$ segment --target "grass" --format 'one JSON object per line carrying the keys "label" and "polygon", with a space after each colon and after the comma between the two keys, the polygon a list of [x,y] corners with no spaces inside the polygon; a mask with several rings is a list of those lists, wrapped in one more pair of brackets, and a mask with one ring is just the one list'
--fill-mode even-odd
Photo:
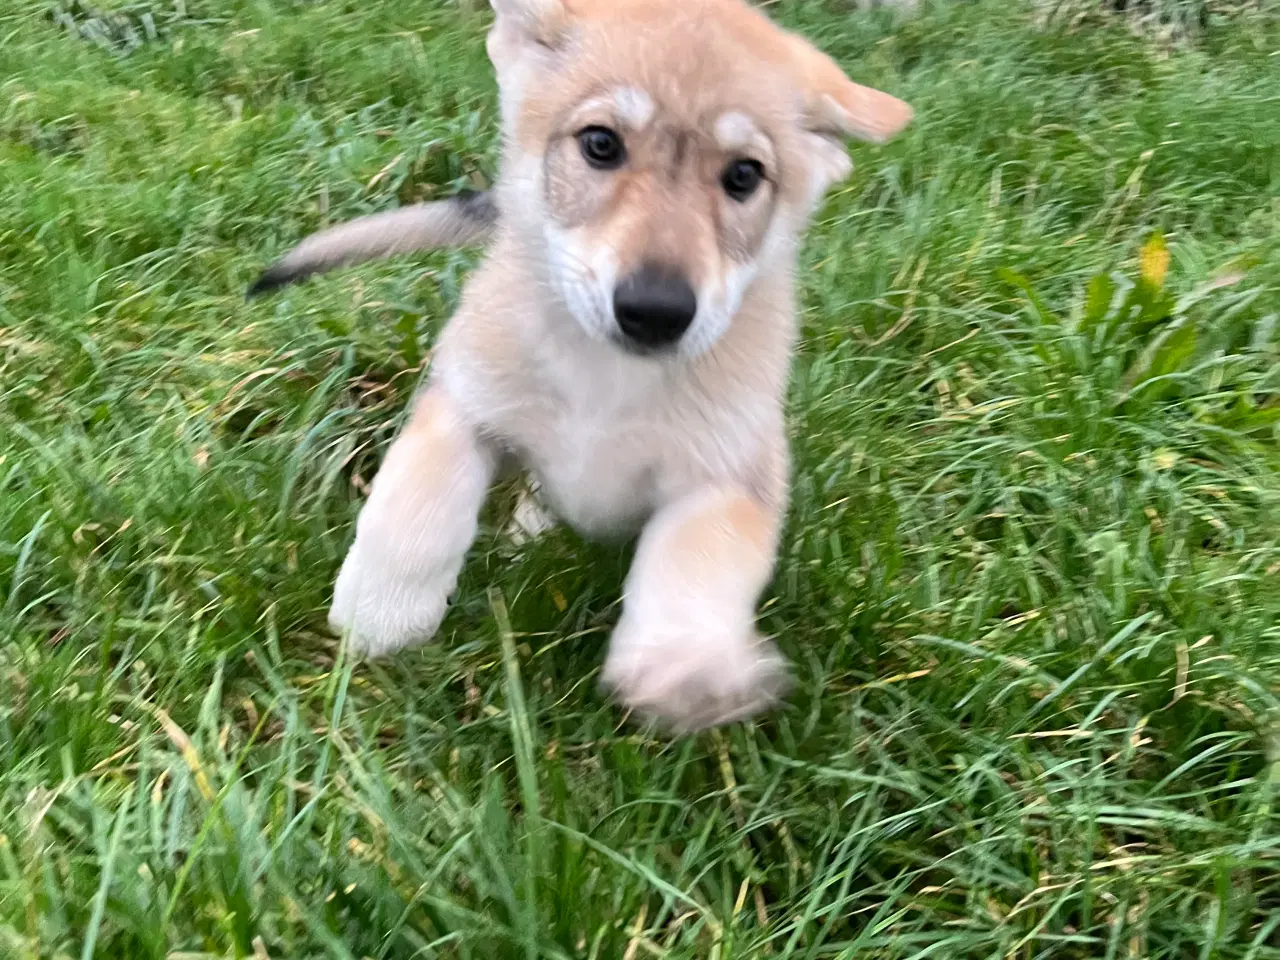
{"label": "grass", "polygon": [[1280,946],[1280,26],[1263,12],[1211,19],[1195,40],[1170,51],[1103,17],[1072,30],[1011,3],[938,3],[904,22],[833,0],[782,0],[770,9],[833,51],[857,78],[898,92],[918,108],[920,122],[889,148],[854,147],[856,174],[825,206],[803,255],[805,329],[790,403],[797,470],[784,554],[762,618],[797,665],[798,689],[777,715],[695,738],[654,740],[627,723],[594,686],[627,557],[558,532],[520,552],[500,536],[501,509],[487,519],[439,644],[377,665],[354,664],[322,627],[329,589],[363,491],[473,259],[458,252],[356,270],[247,305],[241,289],[272,256],[320,224],[481,180],[494,164],[494,92],[483,54],[484,13],[435,0],[185,0],[83,5],[0,0],[0,956],[18,958],[610,958],[1278,958]]}

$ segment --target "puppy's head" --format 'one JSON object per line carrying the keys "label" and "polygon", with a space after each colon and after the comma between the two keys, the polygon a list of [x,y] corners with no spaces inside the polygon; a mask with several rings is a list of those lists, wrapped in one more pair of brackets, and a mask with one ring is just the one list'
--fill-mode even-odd
{"label": "puppy's head", "polygon": [[791,242],[828,186],[850,172],[843,137],[885,141],[909,123],[911,111],[902,101],[851,82],[833,62],[805,40],[778,27],[741,0],[492,0],[497,16],[487,44],[499,78],[505,137],[503,217],[544,255],[547,281],[587,333],[635,352],[691,356],[707,351],[730,326],[746,291],[763,266],[774,264],[790,270]]}

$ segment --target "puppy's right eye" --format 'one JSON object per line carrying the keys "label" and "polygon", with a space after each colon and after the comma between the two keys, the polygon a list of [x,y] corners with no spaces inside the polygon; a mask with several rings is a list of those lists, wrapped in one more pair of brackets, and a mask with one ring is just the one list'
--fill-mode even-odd
{"label": "puppy's right eye", "polygon": [[577,137],[582,155],[589,165],[598,169],[616,169],[626,160],[626,151],[622,140],[618,133],[611,129],[600,126],[589,126],[578,132]]}

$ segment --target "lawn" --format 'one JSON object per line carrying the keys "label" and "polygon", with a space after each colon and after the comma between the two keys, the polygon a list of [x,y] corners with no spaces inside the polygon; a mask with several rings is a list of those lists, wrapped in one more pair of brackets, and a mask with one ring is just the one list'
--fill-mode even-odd
{"label": "lawn", "polygon": [[440,0],[116,0],[107,16],[78,3],[0,0],[0,958],[716,958],[1280,958],[1280,15],[1250,8],[1216,13],[1177,42],[1109,15],[1052,18],[1016,2],[938,0],[913,17],[861,12],[842,0],[775,0],[769,11],[823,45],[856,76],[911,101],[919,120],[893,145],[851,147],[857,169],[822,209],[802,255],[804,329],[790,397],[795,501],[761,622],[796,663],[797,687],[783,710],[754,722],[675,741],[648,735],[599,693],[596,682],[628,548],[590,545],[561,530],[520,548],[501,535],[511,498],[496,497],[438,644],[375,664],[356,663],[324,626],[329,591],[361,499],[476,254],[460,250],[349,271],[252,303],[242,289],[271,258],[323,223],[484,182],[494,168],[496,111],[480,4]]}

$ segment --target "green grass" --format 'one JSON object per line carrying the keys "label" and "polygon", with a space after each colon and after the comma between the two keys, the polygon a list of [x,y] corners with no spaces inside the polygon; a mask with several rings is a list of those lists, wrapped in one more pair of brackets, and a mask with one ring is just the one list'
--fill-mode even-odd
{"label": "green grass", "polygon": [[322,223],[455,188],[492,170],[496,109],[482,44],[485,15],[436,0],[201,0],[113,3],[115,18],[66,2],[58,23],[35,0],[0,0],[0,958],[553,958],[1280,958],[1280,27],[1272,14],[1217,18],[1173,53],[1104,18],[1069,33],[1008,2],[938,4],[904,23],[833,0],[782,0],[770,10],[835,53],[857,78],[905,96],[920,121],[889,148],[854,147],[856,174],[826,205],[803,253],[805,334],[792,389],[795,506],[762,620],[797,664],[798,687],[784,710],[759,722],[675,742],[649,738],[625,721],[594,685],[627,557],[558,532],[520,553],[500,537],[501,509],[488,517],[439,644],[377,665],[354,665],[323,626],[326,599],[362,494],[473,260],[458,252],[352,271],[249,305],[240,291],[269,259]]}

